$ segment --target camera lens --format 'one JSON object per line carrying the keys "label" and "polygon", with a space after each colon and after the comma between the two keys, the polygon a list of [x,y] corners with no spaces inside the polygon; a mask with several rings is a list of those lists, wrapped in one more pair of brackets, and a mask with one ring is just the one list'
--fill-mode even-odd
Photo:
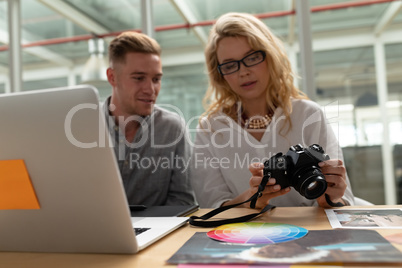
{"label": "camera lens", "polygon": [[296,181],[296,185],[294,187],[301,195],[308,199],[315,199],[319,197],[324,194],[327,188],[327,183],[323,175],[320,170],[316,168],[311,169],[302,171],[297,173],[304,175],[298,177]]}
{"label": "camera lens", "polygon": [[310,191],[312,191],[318,187],[317,185],[319,184],[315,181],[311,183],[307,186],[307,190]]}

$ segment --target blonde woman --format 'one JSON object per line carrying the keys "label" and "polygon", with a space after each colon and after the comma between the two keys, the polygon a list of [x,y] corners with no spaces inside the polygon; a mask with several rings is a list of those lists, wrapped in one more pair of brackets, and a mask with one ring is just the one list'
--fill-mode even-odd
{"label": "blonde woman", "polygon": [[[216,207],[233,204],[247,200],[256,192],[263,175],[263,163],[279,152],[286,153],[291,146],[299,144],[305,147],[314,144],[320,144],[331,159],[318,163],[328,185],[326,192],[327,198],[323,195],[315,199],[311,200],[304,197],[292,187],[280,187],[274,177],[269,180],[262,195],[256,203],[256,208],[261,208],[268,204],[279,206],[313,206],[330,207],[335,204],[349,205],[353,204],[353,195],[343,162],[343,156],[337,140],[320,106],[308,99],[306,95],[294,86],[291,67],[281,42],[262,21],[249,14],[239,13],[228,13],[220,17],[212,27],[205,53],[210,84],[205,97],[206,105],[206,112],[199,122],[192,155],[192,184],[201,207]],[[248,203],[241,206],[249,207]]]}

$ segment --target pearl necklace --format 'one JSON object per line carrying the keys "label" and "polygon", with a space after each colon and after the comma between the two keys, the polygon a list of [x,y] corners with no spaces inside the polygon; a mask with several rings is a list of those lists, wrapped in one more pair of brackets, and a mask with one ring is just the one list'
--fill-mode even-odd
{"label": "pearl necklace", "polygon": [[263,116],[254,116],[249,119],[244,120],[243,124],[246,129],[265,129],[269,125],[272,120],[272,115],[265,114],[267,115]]}

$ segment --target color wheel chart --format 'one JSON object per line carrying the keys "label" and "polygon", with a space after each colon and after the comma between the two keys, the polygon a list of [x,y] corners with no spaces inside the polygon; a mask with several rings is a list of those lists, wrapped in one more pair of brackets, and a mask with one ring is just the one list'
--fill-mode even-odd
{"label": "color wheel chart", "polygon": [[252,222],[246,222],[244,223],[238,223],[222,225],[208,232],[207,235],[212,239],[224,242],[243,244],[271,244],[289,241],[301,238],[307,234],[308,230],[304,228],[293,225],[276,223]]}

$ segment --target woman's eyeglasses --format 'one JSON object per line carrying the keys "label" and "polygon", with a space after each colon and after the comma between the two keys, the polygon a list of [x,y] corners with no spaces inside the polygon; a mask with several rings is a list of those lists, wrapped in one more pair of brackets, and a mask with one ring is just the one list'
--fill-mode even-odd
{"label": "woman's eyeglasses", "polygon": [[256,65],[264,61],[266,56],[265,52],[263,51],[256,51],[244,57],[243,59],[235,61],[226,62],[222,64],[218,65],[218,70],[221,75],[226,75],[231,74],[238,71],[240,68],[240,63],[243,63],[244,66],[249,67]]}

